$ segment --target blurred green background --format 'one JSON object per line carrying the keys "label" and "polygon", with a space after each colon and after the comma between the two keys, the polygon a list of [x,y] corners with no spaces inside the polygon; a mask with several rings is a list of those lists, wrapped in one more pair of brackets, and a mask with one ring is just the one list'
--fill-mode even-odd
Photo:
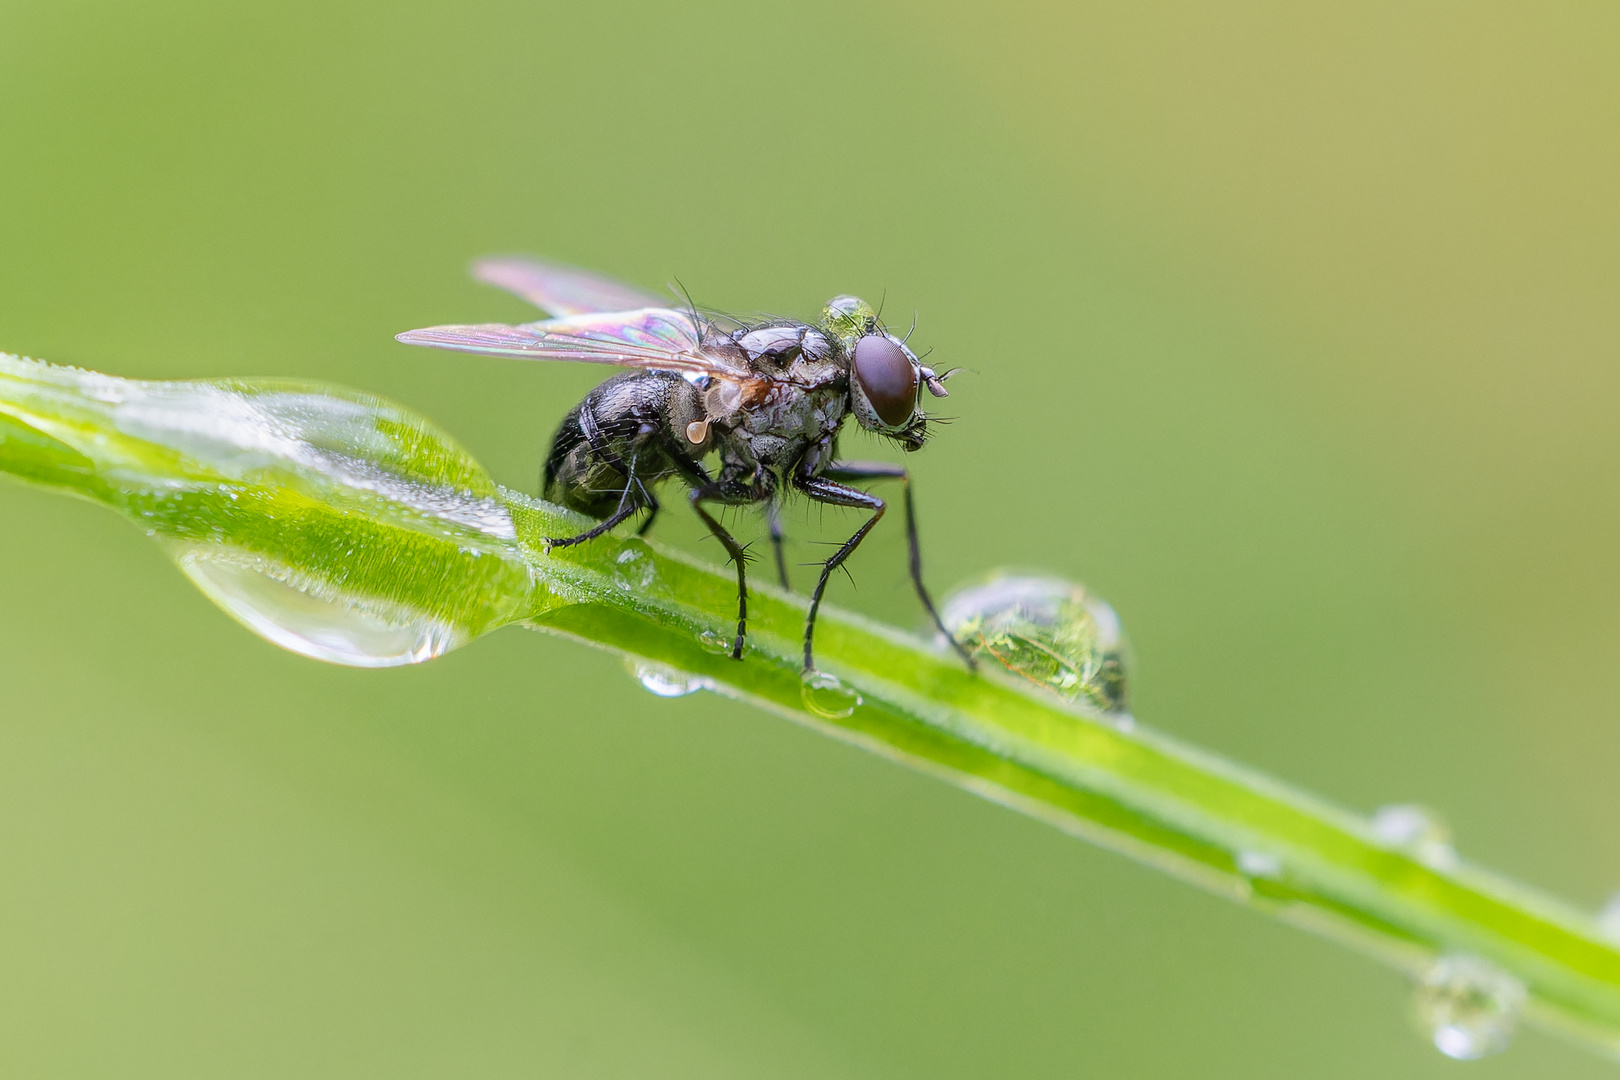
{"label": "blurred green background", "polygon": [[[965,365],[948,404],[957,421],[915,458],[929,576],[940,589],[1001,563],[1061,572],[1094,585],[1124,616],[1141,658],[1134,700],[1142,720],[1362,810],[1416,799],[1451,818],[1465,855],[1595,907],[1620,883],[1620,355],[1620,13],[1613,5],[1192,3],[707,5],[293,2],[259,5],[8,0],[0,15],[0,348],[131,376],[291,375],[331,379],[409,402],[455,432],[503,482],[532,492],[551,427],[601,372],[409,350],[390,335],[431,322],[529,318],[520,303],[465,279],[472,256],[530,250],[655,286],[677,276],[706,304],[807,315],[835,291],[879,296],[942,366]],[[1399,975],[972,797],[716,696],[654,700],[604,654],[511,629],[419,669],[364,673],[279,653],[211,608],[139,533],[101,509],[7,483],[0,491],[0,1070],[9,1076],[386,1077],[1367,1077],[1608,1075],[1597,1058],[1531,1031],[1506,1055],[1468,1067],[1444,1060],[1413,1029]],[[834,601],[913,625],[899,528],[881,529]],[[790,516],[799,560],[852,519]],[[691,545],[698,531],[671,513],[662,535]]]}

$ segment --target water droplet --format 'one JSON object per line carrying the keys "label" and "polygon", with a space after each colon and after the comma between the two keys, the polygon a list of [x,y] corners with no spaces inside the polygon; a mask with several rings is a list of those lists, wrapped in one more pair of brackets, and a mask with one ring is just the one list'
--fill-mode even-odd
{"label": "water droplet", "polygon": [[860,695],[833,675],[820,671],[811,671],[804,676],[801,691],[802,700],[806,708],[813,714],[826,719],[834,720],[849,717],[862,702]]}
{"label": "water droplet", "polygon": [[651,587],[657,578],[657,568],[653,554],[646,544],[638,539],[627,540],[616,557],[613,575],[616,584],[626,592],[643,593]]}
{"label": "water droplet", "polygon": [[1239,851],[1236,862],[1239,872],[1248,878],[1281,879],[1283,872],[1283,864],[1280,857],[1271,853],[1245,849]]}
{"label": "water droplet", "polygon": [[945,626],[976,658],[997,664],[1068,701],[1082,701],[1107,714],[1123,714],[1128,711],[1127,684],[1129,649],[1119,618],[1111,607],[1080,584],[1051,577],[995,572],[986,580],[960,588],[946,597],[941,609]]}
{"label": "water droplet", "polygon": [[1426,865],[1440,869],[1450,869],[1458,864],[1458,856],[1452,844],[1450,829],[1439,815],[1425,807],[1413,804],[1396,804],[1378,808],[1371,819],[1371,826],[1377,840],[1386,846],[1404,851]]}
{"label": "water droplet", "polygon": [[470,635],[454,626],[406,605],[350,593],[290,569],[266,557],[222,545],[197,545],[175,548],[172,555],[182,571],[214,602],[250,629],[284,648],[319,660],[359,667],[389,667],[426,661],[466,642]]}
{"label": "water droplet", "polygon": [[1509,1045],[1527,996],[1523,983],[1485,959],[1467,955],[1445,955],[1438,958],[1419,981],[1417,996],[1418,1020],[1430,1034],[1437,1049],[1450,1058],[1472,1061],[1501,1051]]}
{"label": "water droplet", "polygon": [[625,666],[649,692],[661,697],[681,697],[703,690],[713,690],[715,685],[712,679],[653,662],[646,661],[628,660]]}
{"label": "water droplet", "polygon": [[1596,919],[1600,934],[1610,942],[1620,943],[1620,891],[1611,896],[1600,910]]}
{"label": "water droplet", "polygon": [[711,629],[704,629],[698,635],[698,643],[705,651],[719,655],[730,655],[734,644],[734,637]]}

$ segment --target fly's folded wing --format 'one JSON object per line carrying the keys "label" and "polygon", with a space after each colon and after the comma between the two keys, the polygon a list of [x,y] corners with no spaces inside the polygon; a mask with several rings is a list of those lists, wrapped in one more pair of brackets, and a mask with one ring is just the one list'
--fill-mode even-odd
{"label": "fly's folded wing", "polygon": [[643,308],[635,310],[584,314],[517,325],[493,324],[436,326],[397,334],[400,342],[472,353],[532,360],[569,360],[608,364],[737,382],[757,380],[756,374],[734,356],[703,348],[703,328],[691,313],[666,308]]}
{"label": "fly's folded wing", "polygon": [[667,306],[668,298],[592,273],[565,265],[527,257],[502,257],[479,260],[472,267],[474,278],[503,289],[533,304],[554,317],[563,317],[600,312],[613,312]]}

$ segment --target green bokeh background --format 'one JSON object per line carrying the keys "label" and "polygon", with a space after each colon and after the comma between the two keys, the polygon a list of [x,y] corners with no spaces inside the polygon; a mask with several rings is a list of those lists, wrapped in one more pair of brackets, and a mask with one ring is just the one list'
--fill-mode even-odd
{"label": "green bokeh background", "polygon": [[[1137,642],[1141,719],[1357,808],[1422,800],[1452,819],[1464,854],[1595,907],[1620,881],[1620,62],[1620,15],[1612,4],[1234,3],[696,5],[292,2],[261,6],[8,0],[0,25],[0,348],[132,376],[295,375],[340,381],[415,405],[462,438],[502,482],[531,491],[551,426],[600,372],[408,350],[390,335],[429,322],[525,318],[521,304],[464,278],[471,256],[532,250],[653,285],[676,277],[714,306],[808,314],[835,291],[872,295],[951,367],[955,423],[914,459],[930,575],[940,587],[1008,562],[1076,576],[1114,601]],[[7,1076],[318,1077],[1387,1077],[1607,1076],[1597,1058],[1531,1031],[1505,1056],[1467,1067],[1441,1059],[1412,1029],[1403,979],[1381,967],[928,779],[715,696],[654,700],[607,655],[511,629],[417,670],[343,671],[276,651],[218,613],[137,532],[101,509],[6,483],[0,492],[0,1065]],[[835,600],[909,624],[900,529],[882,529]],[[853,520],[797,512],[795,558]],[[672,513],[662,534],[695,545],[699,532]]]}

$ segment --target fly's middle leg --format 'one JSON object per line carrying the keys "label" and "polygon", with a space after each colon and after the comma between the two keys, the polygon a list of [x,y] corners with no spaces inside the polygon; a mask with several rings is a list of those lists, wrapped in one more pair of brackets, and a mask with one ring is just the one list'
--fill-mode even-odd
{"label": "fly's middle leg", "polygon": [[746,551],[705,507],[704,503],[713,502],[725,505],[741,505],[756,503],[769,496],[769,490],[758,490],[746,486],[729,484],[722,481],[695,487],[690,493],[690,504],[712,534],[719,540],[736,567],[738,587],[738,621],[731,655],[733,659],[741,659],[746,635],[747,612]]}
{"label": "fly's middle leg", "polygon": [[773,499],[766,504],[766,513],[770,540],[772,545],[779,581],[784,590],[791,590],[784,553],[784,535],[780,515],[780,506],[777,500]]}

